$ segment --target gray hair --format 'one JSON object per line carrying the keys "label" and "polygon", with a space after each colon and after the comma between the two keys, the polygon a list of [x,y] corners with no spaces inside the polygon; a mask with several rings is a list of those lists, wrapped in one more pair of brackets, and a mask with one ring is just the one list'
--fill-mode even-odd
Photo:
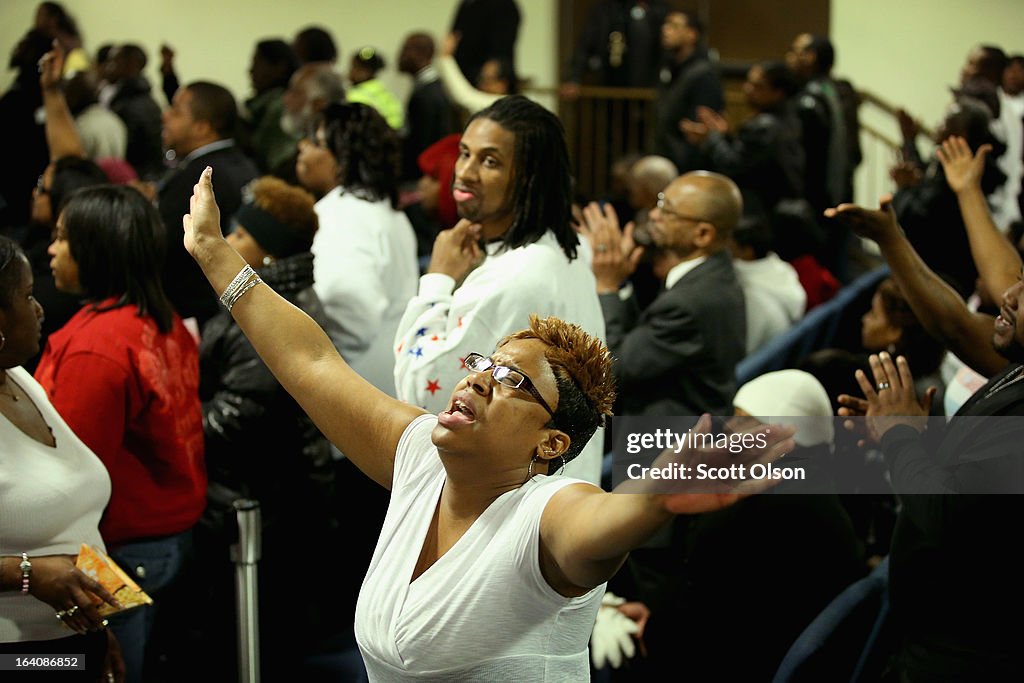
{"label": "gray hair", "polygon": [[310,99],[323,98],[327,104],[344,101],[345,97],[345,92],[341,76],[333,70],[329,64],[324,64],[315,69],[307,85],[307,94]]}
{"label": "gray hair", "polygon": [[664,190],[679,174],[677,166],[670,160],[664,157],[655,155],[649,155],[637,160],[630,169],[631,181],[654,195]]}

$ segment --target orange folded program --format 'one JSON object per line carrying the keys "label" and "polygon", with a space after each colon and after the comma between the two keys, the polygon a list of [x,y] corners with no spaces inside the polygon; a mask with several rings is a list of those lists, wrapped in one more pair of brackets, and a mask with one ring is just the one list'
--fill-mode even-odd
{"label": "orange folded program", "polygon": [[82,543],[76,563],[77,568],[108,590],[121,603],[122,608],[118,609],[104,602],[97,596],[91,597],[101,616],[105,616],[144,605],[151,605],[153,601],[111,558],[97,548]]}

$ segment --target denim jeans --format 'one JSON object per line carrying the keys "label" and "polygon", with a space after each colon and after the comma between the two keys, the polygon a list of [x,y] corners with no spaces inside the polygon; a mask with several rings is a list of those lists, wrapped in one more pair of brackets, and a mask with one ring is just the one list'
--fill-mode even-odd
{"label": "denim jeans", "polygon": [[192,532],[190,530],[179,534],[161,538],[127,543],[117,547],[110,555],[116,562],[154,601],[154,605],[140,607],[110,617],[110,628],[118,639],[123,653],[127,675],[127,683],[142,683],[146,645],[151,632],[156,611],[159,605],[159,593],[177,577],[190,550],[192,541]]}

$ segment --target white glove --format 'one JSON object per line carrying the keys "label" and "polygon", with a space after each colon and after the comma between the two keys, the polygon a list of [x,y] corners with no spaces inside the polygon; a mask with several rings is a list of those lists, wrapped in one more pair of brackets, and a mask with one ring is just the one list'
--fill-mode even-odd
{"label": "white glove", "polygon": [[590,643],[592,664],[595,669],[603,669],[606,663],[613,668],[619,668],[625,659],[635,656],[636,648],[632,635],[639,631],[637,624],[619,611],[616,606],[626,603],[625,599],[608,592],[604,596],[597,616]]}

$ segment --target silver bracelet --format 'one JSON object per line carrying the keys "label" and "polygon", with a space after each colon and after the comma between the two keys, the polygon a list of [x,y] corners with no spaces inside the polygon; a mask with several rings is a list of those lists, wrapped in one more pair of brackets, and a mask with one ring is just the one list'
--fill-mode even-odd
{"label": "silver bracelet", "polygon": [[223,302],[227,310],[230,312],[239,299],[251,289],[257,285],[263,282],[257,274],[253,273],[252,277],[243,286],[230,296],[230,297],[227,301]]}
{"label": "silver bracelet", "polygon": [[251,277],[255,276],[253,269],[247,263],[228,285],[220,296],[220,300],[223,305],[230,310],[230,307],[228,303],[237,292]]}
{"label": "silver bracelet", "polygon": [[247,292],[258,284],[262,283],[262,280],[254,270],[247,264],[240,271],[220,296],[220,301],[225,308],[230,311],[240,298]]}
{"label": "silver bracelet", "polygon": [[25,594],[29,593],[30,585],[30,580],[32,568],[32,564],[27,554],[27,553],[22,552],[22,560],[19,566],[22,574],[21,583],[21,593]]}

